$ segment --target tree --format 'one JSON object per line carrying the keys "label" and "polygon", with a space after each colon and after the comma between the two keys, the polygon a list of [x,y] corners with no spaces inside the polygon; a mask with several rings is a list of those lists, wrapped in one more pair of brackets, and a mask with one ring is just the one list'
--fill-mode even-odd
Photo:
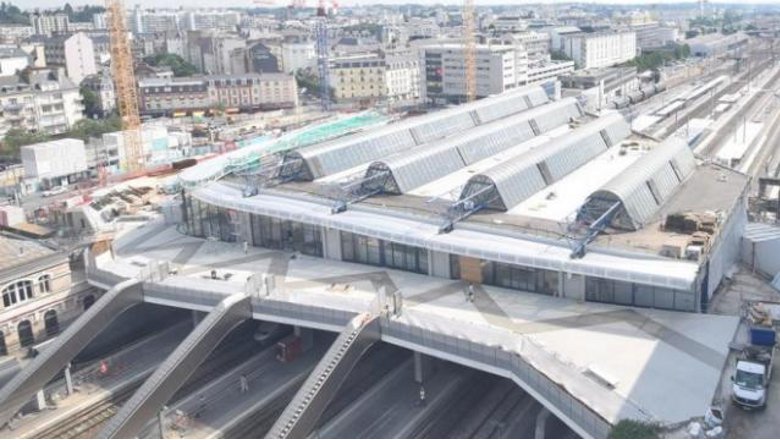
{"label": "tree", "polygon": [[93,117],[102,115],[102,111],[100,107],[99,98],[97,94],[93,91],[86,87],[82,86],[80,89],[80,91],[87,116]]}
{"label": "tree", "polygon": [[20,158],[20,148],[23,146],[43,142],[49,140],[49,136],[43,133],[30,131],[25,129],[17,128],[12,128],[7,131],[2,143],[2,150],[4,154],[11,156],[15,158]]}
{"label": "tree", "polygon": [[22,12],[19,8],[12,4],[3,2],[4,3],[0,3],[0,23],[7,24],[17,24],[30,25],[30,20],[28,14]]}
{"label": "tree", "polygon": [[565,52],[557,50],[555,50],[551,52],[551,59],[554,60],[571,61],[572,59]]}
{"label": "tree", "polygon": [[122,130],[121,119],[115,115],[105,119],[98,119],[98,120],[86,118],[77,122],[68,133],[66,133],[63,137],[77,138],[86,141],[93,137],[99,137],[103,134]]}
{"label": "tree", "polygon": [[144,60],[148,65],[156,67],[162,66],[166,66],[171,68],[175,77],[185,77],[194,75],[198,72],[196,67],[192,64],[186,61],[179,55],[166,53],[147,57]]}
{"label": "tree", "polygon": [[659,438],[659,426],[655,424],[627,419],[625,419],[618,422],[611,430],[608,437],[612,439],[638,439],[642,438],[649,439],[655,439]]}

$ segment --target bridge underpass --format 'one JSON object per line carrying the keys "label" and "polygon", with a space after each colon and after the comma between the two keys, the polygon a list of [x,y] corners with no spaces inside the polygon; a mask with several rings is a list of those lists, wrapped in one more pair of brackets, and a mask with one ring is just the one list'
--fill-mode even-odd
{"label": "bridge underpass", "polygon": [[[560,393],[556,384],[514,353],[492,346],[485,346],[471,342],[458,342],[456,337],[423,329],[384,318],[376,320],[377,330],[384,342],[502,376],[510,378],[538,401],[550,408],[551,412],[568,425],[579,435],[585,437],[598,437],[606,435],[610,425],[590,408],[567,393]],[[341,330],[358,312],[337,308],[328,308],[317,305],[289,301],[275,296],[263,296],[261,291],[250,294],[252,318],[266,321],[330,331]],[[150,281],[143,284],[144,290],[148,290],[155,303],[162,300],[169,306],[195,310],[208,310],[216,297],[225,295],[219,292],[215,293],[209,280],[202,280],[190,285],[180,285],[173,289],[168,289],[178,276],[172,276],[160,281]],[[101,275],[104,283],[111,284],[106,270]],[[231,285],[223,282],[220,286],[224,289]],[[441,345],[438,340],[447,340],[447,344]],[[424,332],[432,333],[427,336],[421,336]],[[435,346],[425,346],[435,341]],[[457,353],[451,351],[459,346]]]}
{"label": "bridge underpass", "polygon": [[149,419],[155,416],[185,382],[188,378],[230,331],[243,322],[251,318],[251,305],[249,297],[241,293],[224,298],[198,325],[109,422],[100,434],[100,438],[127,438],[136,436],[142,430]]}
{"label": "bridge underpass", "polygon": [[138,280],[132,279],[120,282],[109,290],[50,344],[18,374],[0,389],[0,423],[5,424],[37,393],[69,363],[86,346],[119,315],[130,308],[143,302],[142,283]]}

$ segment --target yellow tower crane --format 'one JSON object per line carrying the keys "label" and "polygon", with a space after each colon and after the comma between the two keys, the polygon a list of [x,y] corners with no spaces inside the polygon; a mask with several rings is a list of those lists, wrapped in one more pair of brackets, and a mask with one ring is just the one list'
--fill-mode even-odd
{"label": "yellow tower crane", "polygon": [[466,101],[469,102],[476,100],[477,96],[476,59],[475,24],[475,15],[474,0],[464,0],[463,9],[464,41],[465,81]]}
{"label": "yellow tower crane", "polygon": [[133,56],[128,34],[124,8],[121,0],[106,0],[111,54],[111,69],[119,113],[122,123],[125,159],[121,164],[122,170],[132,173],[136,173],[144,169],[144,158],[140,132],[141,124],[140,120],[137,87],[134,74]]}

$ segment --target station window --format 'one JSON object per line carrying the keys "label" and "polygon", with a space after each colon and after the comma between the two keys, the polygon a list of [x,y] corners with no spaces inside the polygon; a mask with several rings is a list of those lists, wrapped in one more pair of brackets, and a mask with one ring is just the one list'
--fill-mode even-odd
{"label": "station window", "polygon": [[428,254],[426,249],[378,239],[366,236],[341,231],[342,260],[347,261],[403,270],[424,274],[428,274]]}
{"label": "station window", "polygon": [[259,215],[251,215],[250,220],[253,243],[257,246],[273,249],[288,250],[300,252],[305,255],[318,256],[323,256],[322,238],[320,228],[316,226],[293,221],[285,220]]}

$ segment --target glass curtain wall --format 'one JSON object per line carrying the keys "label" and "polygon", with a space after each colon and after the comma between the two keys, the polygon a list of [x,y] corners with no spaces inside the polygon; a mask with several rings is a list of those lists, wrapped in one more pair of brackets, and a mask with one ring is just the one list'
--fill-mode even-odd
{"label": "glass curtain wall", "polygon": [[428,254],[426,249],[377,239],[370,237],[341,231],[342,260],[347,261],[397,269],[424,274],[428,274]]}
{"label": "glass curtain wall", "polygon": [[323,257],[322,235],[319,227],[298,222],[278,219],[271,217],[251,214],[250,219],[252,236],[254,245],[266,248],[301,252],[302,254]]}
{"label": "glass curtain wall", "polygon": [[673,310],[684,311],[696,311],[695,293],[648,285],[626,282],[595,277],[586,277],[586,300],[591,301]]}
{"label": "glass curtain wall", "polygon": [[233,242],[237,241],[237,213],[233,210],[212,206],[201,202],[191,197],[186,197],[184,203],[186,226],[187,232],[191,235],[204,238],[215,237],[222,241]]}

